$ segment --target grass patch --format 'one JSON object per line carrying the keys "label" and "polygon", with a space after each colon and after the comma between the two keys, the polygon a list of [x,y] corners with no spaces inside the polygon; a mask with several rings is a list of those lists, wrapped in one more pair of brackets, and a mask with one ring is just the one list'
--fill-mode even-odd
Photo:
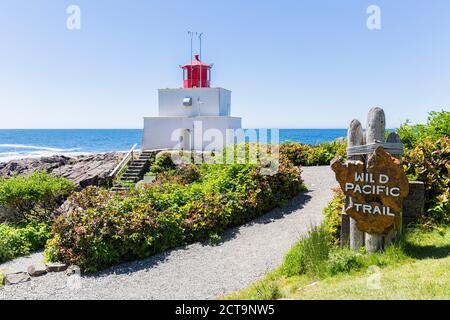
{"label": "grass patch", "polygon": [[260,300],[280,298],[307,299],[450,299],[450,227],[443,228],[427,231],[418,228],[407,231],[403,237],[383,252],[368,254],[333,247],[328,240],[324,226],[313,230],[308,238],[303,239],[293,246],[286,256],[282,265],[251,286],[222,298],[227,299],[253,299]]}

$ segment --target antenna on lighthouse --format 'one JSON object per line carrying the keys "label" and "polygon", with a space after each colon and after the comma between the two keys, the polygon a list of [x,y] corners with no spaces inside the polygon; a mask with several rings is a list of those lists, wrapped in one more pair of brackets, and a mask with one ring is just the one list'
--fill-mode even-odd
{"label": "antenna on lighthouse", "polygon": [[202,32],[198,34],[199,44],[199,50],[200,60],[202,60],[202,40],[203,32]]}
{"label": "antenna on lighthouse", "polygon": [[[193,42],[194,32],[192,31],[188,31],[188,35],[190,36],[190,59],[189,57],[190,68],[191,70],[190,71],[192,75],[192,71],[193,65],[192,67],[193,55]],[[196,35],[196,32],[195,33]]]}
{"label": "antenna on lighthouse", "polygon": [[[202,61],[202,40],[203,32],[202,32],[198,34],[199,44],[199,51],[200,61]],[[200,87],[203,87],[202,76],[203,72],[203,68],[204,67],[200,66]]]}

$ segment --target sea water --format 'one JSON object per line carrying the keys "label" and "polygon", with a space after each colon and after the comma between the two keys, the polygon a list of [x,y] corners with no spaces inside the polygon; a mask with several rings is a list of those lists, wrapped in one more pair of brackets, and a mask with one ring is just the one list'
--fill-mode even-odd
{"label": "sea water", "polygon": [[[18,129],[0,129],[0,162],[4,162],[17,159],[34,157],[35,158],[46,156],[59,155],[75,156],[77,155],[94,153],[118,151],[128,151],[135,143],[140,147],[142,137],[142,129],[136,129],[38,129],[34,130]],[[280,143],[288,141],[292,141],[310,144],[315,144],[328,141],[332,141],[340,137],[346,136],[346,129],[279,129],[279,137]]]}

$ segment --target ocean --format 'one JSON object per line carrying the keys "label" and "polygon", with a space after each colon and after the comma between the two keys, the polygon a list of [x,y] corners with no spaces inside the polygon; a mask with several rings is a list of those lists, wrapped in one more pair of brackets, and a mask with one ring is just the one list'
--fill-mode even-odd
{"label": "ocean", "polygon": [[[136,143],[140,146],[142,138],[142,129],[54,129],[56,130],[44,129],[29,130],[21,129],[0,129],[0,162],[32,157],[36,158],[45,156],[60,155],[74,156],[84,154],[117,151],[127,151]],[[323,142],[332,141],[340,137],[346,136],[347,129],[280,129],[279,134],[280,142],[293,141],[309,144],[315,144]]]}

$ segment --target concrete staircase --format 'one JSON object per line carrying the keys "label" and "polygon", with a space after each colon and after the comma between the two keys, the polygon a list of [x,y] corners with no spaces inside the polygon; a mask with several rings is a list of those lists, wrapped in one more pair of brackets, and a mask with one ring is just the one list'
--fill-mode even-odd
{"label": "concrete staircase", "polygon": [[129,185],[137,182],[143,178],[144,174],[148,171],[150,164],[154,157],[154,152],[150,151],[142,151],[138,159],[130,161],[127,169],[121,177],[119,182],[114,184],[111,190],[114,191],[123,191],[131,189]]}

